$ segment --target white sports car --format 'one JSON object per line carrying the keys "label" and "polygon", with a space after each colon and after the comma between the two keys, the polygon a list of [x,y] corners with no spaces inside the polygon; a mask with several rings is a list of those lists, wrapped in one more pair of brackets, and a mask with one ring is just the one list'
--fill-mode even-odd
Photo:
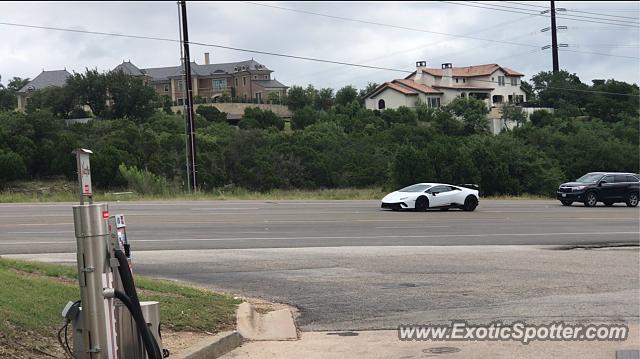
{"label": "white sports car", "polygon": [[479,192],[476,185],[455,185],[435,183],[419,183],[404,188],[386,195],[382,200],[381,208],[394,210],[411,209],[418,211],[425,211],[430,208],[438,208],[442,210],[446,210],[450,208],[460,208],[466,211],[473,211],[479,205]]}

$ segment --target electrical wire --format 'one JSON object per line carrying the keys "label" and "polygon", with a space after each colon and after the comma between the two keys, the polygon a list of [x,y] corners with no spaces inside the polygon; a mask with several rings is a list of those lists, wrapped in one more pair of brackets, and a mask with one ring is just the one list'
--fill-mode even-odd
{"label": "electrical wire", "polygon": [[[240,48],[228,46],[198,42],[189,41],[188,44],[225,49],[235,51],[267,55],[271,56],[318,62],[336,64],[360,68],[372,69],[389,71],[401,73],[413,73],[413,71],[409,71],[402,69],[398,69],[386,67],[373,66],[346,62],[286,54],[273,52]],[[177,43],[181,43],[181,40],[148,36],[122,34],[83,30],[23,24],[4,22],[0,22],[1,25],[61,31],[99,35],[148,40],[161,41]],[[590,92],[626,96],[639,97],[636,95],[618,93],[614,93],[599,91],[591,91],[563,88],[548,87],[548,88],[572,91]],[[482,80],[476,80],[483,82],[497,83],[496,81]],[[609,54],[593,53],[598,55],[613,56]]]}
{"label": "electrical wire", "polygon": [[[570,17],[579,18],[594,19],[599,20],[616,22],[625,23],[630,23],[636,25],[640,25],[636,19],[629,17],[635,21],[622,20],[612,19],[608,19],[600,17],[577,15],[563,14],[559,16],[565,17],[569,16]],[[477,1],[463,1],[463,2],[476,4],[496,7],[501,8],[514,9],[527,11],[531,11],[531,10],[518,7],[514,7],[505,5],[498,5],[485,3]],[[556,14],[558,17],[558,9],[556,9]],[[579,12],[578,10],[573,12]],[[588,14],[593,14],[592,12]]]}
{"label": "electrical wire", "polygon": [[[534,45],[523,43],[508,42],[504,41],[487,38],[482,38],[468,35],[454,34],[417,28],[403,26],[383,23],[359,19],[350,18],[302,10],[289,8],[284,7],[253,2],[245,1],[242,3],[259,6],[294,12],[323,17],[340,20],[378,26],[417,32],[427,33],[445,36],[457,38],[465,38],[475,40],[491,42],[503,43],[517,46],[534,47]],[[533,13],[525,13],[530,15]]]}
{"label": "electrical wire", "polygon": [[[596,15],[603,17],[613,17],[629,19],[638,20],[638,17],[633,17],[617,15],[612,15],[601,13],[597,13],[585,11],[586,9],[579,10],[571,8],[565,9],[572,12],[589,14]],[[512,1],[501,1],[504,3],[526,6],[545,9],[550,9],[546,6],[536,5],[518,2]],[[633,11],[637,12],[640,11],[640,8],[635,10],[627,9],[594,9],[592,10],[611,11]]]}
{"label": "electrical wire", "polygon": [[[627,24],[623,23],[616,22],[615,20],[611,20],[607,22],[594,20],[580,19],[572,18],[565,15],[556,15],[556,19],[560,19],[577,21],[593,23],[612,25],[626,27],[636,28],[640,28],[640,25]],[[479,5],[473,4],[459,3],[451,1],[441,1],[441,2],[450,4],[455,5],[471,7],[491,10],[507,12],[513,13],[530,14],[534,14],[528,9],[520,9],[525,11],[519,11]],[[538,14],[538,16],[549,17],[548,15],[542,14]],[[576,16],[575,14],[570,16]]]}

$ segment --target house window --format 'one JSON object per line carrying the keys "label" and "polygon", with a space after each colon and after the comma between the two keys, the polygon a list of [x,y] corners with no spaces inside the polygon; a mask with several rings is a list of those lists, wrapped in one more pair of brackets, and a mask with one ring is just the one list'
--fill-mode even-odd
{"label": "house window", "polygon": [[257,80],[257,75],[254,75],[253,78],[255,80]]}
{"label": "house window", "polygon": [[184,99],[182,98],[178,98],[177,100],[177,104],[181,106],[182,105],[184,105]]}
{"label": "house window", "polygon": [[381,98],[378,102],[378,109],[382,110],[385,109],[385,101],[382,99]]}
{"label": "house window", "polygon": [[459,79],[457,78],[455,80],[457,84],[459,81]]}
{"label": "house window", "polygon": [[510,80],[512,86],[517,86],[518,84],[518,78],[516,77],[511,77]]}
{"label": "house window", "polygon": [[183,82],[184,81],[180,80],[178,82],[178,88],[179,90],[183,90]]}
{"label": "house window", "polygon": [[243,80],[243,86],[246,86],[246,80],[247,80],[246,76],[242,78]]}
{"label": "house window", "polygon": [[262,102],[261,93],[262,92],[256,92],[255,94],[255,98],[259,104],[260,103]]}
{"label": "house window", "polygon": [[164,87],[164,92],[169,92],[169,90],[170,86],[167,84],[165,84]]}
{"label": "house window", "polygon": [[505,86],[505,77],[503,76],[498,76],[498,85],[501,86]]}
{"label": "house window", "polygon": [[227,83],[226,79],[213,79],[212,81],[212,85],[213,89],[218,90],[222,90],[226,88],[227,87]]}
{"label": "house window", "polygon": [[428,107],[435,108],[441,107],[440,106],[440,98],[436,97],[429,97],[428,100]]}
{"label": "house window", "polygon": [[235,85],[237,88],[238,84],[238,78],[235,78]]}
{"label": "house window", "polygon": [[463,78],[463,83],[466,83],[466,79]]}
{"label": "house window", "polygon": [[269,79],[269,76],[268,75],[264,75],[264,79],[267,80]]}

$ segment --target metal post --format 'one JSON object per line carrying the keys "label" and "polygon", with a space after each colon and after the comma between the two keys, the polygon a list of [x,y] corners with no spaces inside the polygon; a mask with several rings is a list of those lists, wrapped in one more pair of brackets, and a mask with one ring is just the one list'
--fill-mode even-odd
{"label": "metal post", "polygon": [[558,47],[557,38],[556,17],[555,2],[551,0],[551,8],[550,12],[551,20],[552,47],[553,74],[559,73]]}
{"label": "metal post", "polygon": [[188,146],[190,161],[191,188],[195,194],[197,190],[197,168],[195,132],[195,124],[193,118],[193,100],[189,45],[186,5],[186,1],[180,1],[183,38],[184,60],[184,67],[186,79],[186,93],[188,124]]}
{"label": "metal post", "polygon": [[112,300],[104,297],[104,288],[111,288],[109,263],[107,261],[107,253],[109,233],[107,223],[108,215],[108,206],[104,204],[73,205],[74,226],[77,243],[77,258],[78,276],[82,305],[81,318],[83,322],[82,341],[86,359],[102,359],[115,358],[115,346],[113,334]]}

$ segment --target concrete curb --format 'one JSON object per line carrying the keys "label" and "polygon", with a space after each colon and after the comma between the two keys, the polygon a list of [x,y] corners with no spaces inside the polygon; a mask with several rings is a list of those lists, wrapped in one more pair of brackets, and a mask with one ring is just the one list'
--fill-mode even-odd
{"label": "concrete curb", "polygon": [[212,359],[220,357],[238,347],[244,342],[244,338],[236,331],[228,331],[219,333],[212,338],[208,338],[191,347],[188,351],[180,355],[174,357],[172,354],[171,358],[180,359]]}

